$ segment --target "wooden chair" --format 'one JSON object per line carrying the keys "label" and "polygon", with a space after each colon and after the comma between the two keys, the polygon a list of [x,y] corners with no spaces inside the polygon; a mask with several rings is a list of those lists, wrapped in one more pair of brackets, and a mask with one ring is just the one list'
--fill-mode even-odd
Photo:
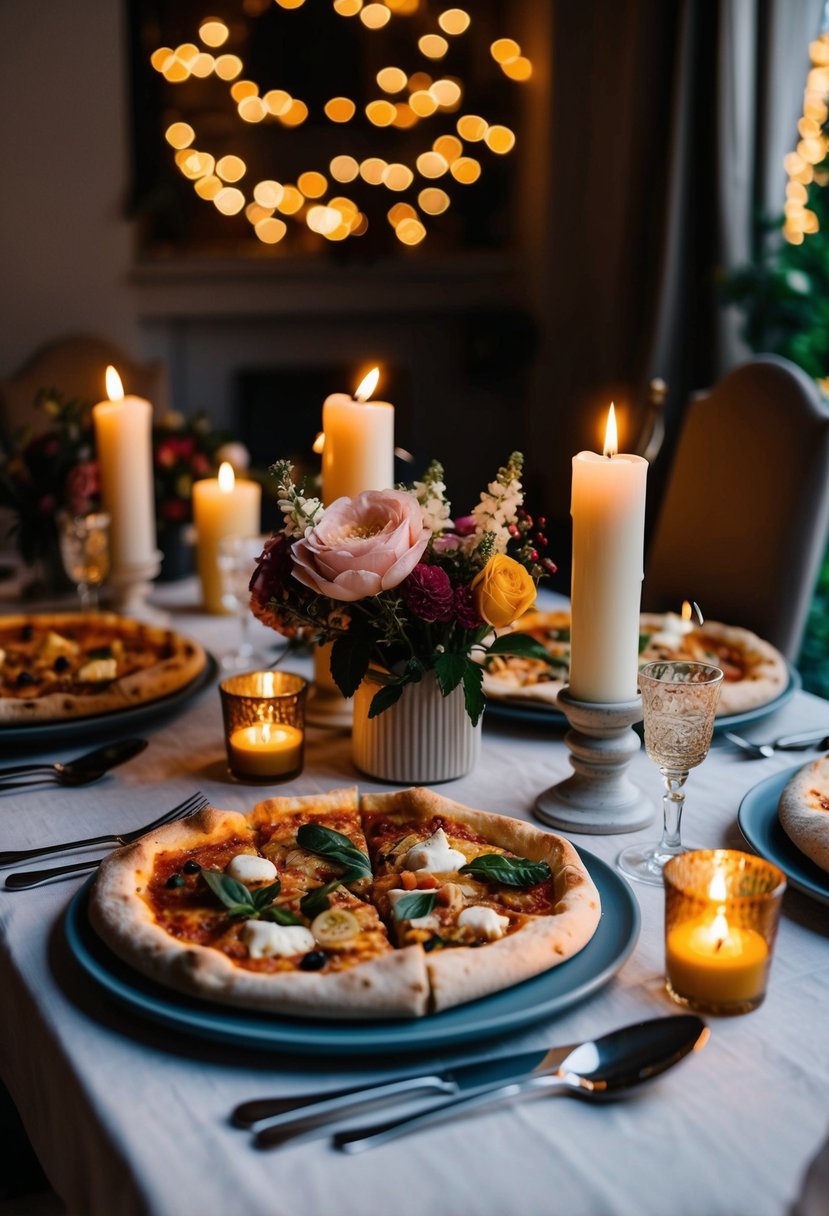
{"label": "wooden chair", "polygon": [[778,647],[789,660],[796,660],[829,531],[829,407],[812,379],[790,361],[773,355],[754,358],[727,374],[709,393],[697,396],[689,405],[646,559],[643,606],[647,611],[678,610],[684,598],[698,603],[706,617],[748,627]]}
{"label": "wooden chair", "polygon": [[40,389],[55,389],[68,398],[75,397],[95,403],[105,398],[104,374],[107,364],[115,365],[123,382],[125,392],[144,397],[153,403],[157,415],[168,409],[169,399],[166,367],[160,362],[140,363],[110,341],[98,337],[79,335],[61,337],[37,349],[8,380],[0,383],[0,439],[7,440],[26,425],[36,434],[48,425],[48,418],[33,406]]}

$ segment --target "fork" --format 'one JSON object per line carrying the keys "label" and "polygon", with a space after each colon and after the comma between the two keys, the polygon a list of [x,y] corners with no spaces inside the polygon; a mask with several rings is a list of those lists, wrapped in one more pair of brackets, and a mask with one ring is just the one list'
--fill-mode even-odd
{"label": "fork", "polygon": [[[51,846],[44,846],[28,850],[8,851],[0,854],[0,864],[7,865],[19,861],[82,848],[89,848],[104,844],[128,844],[154,829],[196,813],[209,805],[209,801],[200,791],[141,827],[118,834],[114,833],[97,837],[82,839]],[[52,878],[66,876],[97,867],[101,860],[85,860],[65,866],[33,871],[19,872],[7,876],[5,886],[9,889],[21,889],[39,884]]]}

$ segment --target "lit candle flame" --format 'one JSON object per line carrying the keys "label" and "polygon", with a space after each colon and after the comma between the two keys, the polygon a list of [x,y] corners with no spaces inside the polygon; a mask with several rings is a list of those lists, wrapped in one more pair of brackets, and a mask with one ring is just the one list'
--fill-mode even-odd
{"label": "lit candle flame", "polygon": [[218,473],[218,482],[219,490],[224,493],[228,493],[232,492],[235,486],[235,475],[232,465],[228,462],[223,462],[220,466]]}
{"label": "lit candle flame", "polygon": [[682,605],[681,614],[682,621],[690,621],[692,616],[692,607],[690,601],[685,600]]}
{"label": "lit candle flame", "polygon": [[614,456],[618,453],[618,437],[614,403],[610,404],[606,427],[603,455],[608,458]]}
{"label": "lit candle flame", "polygon": [[320,431],[317,435],[313,443],[312,447],[313,453],[320,454],[323,452],[325,444],[325,437],[324,432]]}
{"label": "lit candle flame", "polygon": [[364,378],[359,385],[354,395],[354,399],[360,402],[364,402],[368,401],[378,384],[380,373],[379,367],[372,369]]}
{"label": "lit candle flame", "polygon": [[709,898],[719,904],[724,904],[727,897],[727,890],[725,873],[721,870],[716,870],[710,881],[708,891]]}
{"label": "lit candle flame", "polygon": [[124,395],[123,387],[121,379],[116,369],[111,364],[106,367],[105,379],[107,396],[110,401],[119,401],[123,399]]}

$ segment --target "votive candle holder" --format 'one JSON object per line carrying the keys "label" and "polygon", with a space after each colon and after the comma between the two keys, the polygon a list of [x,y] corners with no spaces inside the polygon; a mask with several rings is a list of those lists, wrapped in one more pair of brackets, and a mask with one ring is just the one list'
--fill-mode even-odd
{"label": "votive candle holder", "polygon": [[716,1015],[742,1014],[758,1008],[765,997],[786,879],[779,868],[759,857],[734,850],[693,850],[672,858],[664,865],[666,986],[670,997],[687,1008]]}
{"label": "votive candle holder", "polygon": [[227,677],[219,685],[223,716],[226,748],[230,772],[237,779],[259,784],[270,784],[294,779],[302,772],[304,762],[306,681],[302,676],[290,672],[253,671]]}

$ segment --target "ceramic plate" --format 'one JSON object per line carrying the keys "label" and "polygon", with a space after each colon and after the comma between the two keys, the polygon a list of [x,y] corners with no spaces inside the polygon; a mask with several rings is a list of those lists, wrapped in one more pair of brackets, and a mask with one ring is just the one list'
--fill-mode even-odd
{"label": "ceramic plate", "polygon": [[[511,701],[487,698],[485,720],[494,718],[538,725],[566,725],[567,721],[563,713],[555,706],[539,703]],[[732,730],[765,717],[782,708],[801,687],[801,680],[798,672],[790,667],[787,686],[777,696],[764,704],[742,712],[719,716],[715,720],[715,732]]]}
{"label": "ceramic plate", "polygon": [[154,723],[161,717],[179,709],[204,690],[215,680],[219,670],[217,660],[208,652],[206,666],[189,684],[169,695],[157,700],[96,716],[51,723],[47,722],[18,725],[3,725],[0,729],[0,750],[46,745],[51,747],[78,740],[97,739],[113,732],[135,731]]}
{"label": "ceramic plate", "polygon": [[798,765],[766,778],[751,789],[742,800],[738,814],[739,827],[747,842],[761,856],[777,865],[784,873],[792,887],[825,904],[829,904],[829,874],[816,865],[797,848],[784,831],[779,821],[777,813],[779,798],[786,783],[804,765]]}
{"label": "ceramic plate", "polygon": [[83,970],[112,998],[131,1011],[186,1034],[262,1050],[308,1055],[381,1055],[385,1053],[410,1053],[469,1043],[514,1031],[570,1008],[608,983],[628,958],[636,943],[640,922],[639,907],[629,885],[609,865],[589,853],[579,851],[600,893],[603,914],[594,937],[578,955],[539,977],[464,1006],[420,1019],[370,1022],[311,1020],[239,1010],[190,999],[151,982],[119,961],[97,938],[87,921],[87,902],[91,878],[73,898],[66,913],[65,928],[69,949]]}

